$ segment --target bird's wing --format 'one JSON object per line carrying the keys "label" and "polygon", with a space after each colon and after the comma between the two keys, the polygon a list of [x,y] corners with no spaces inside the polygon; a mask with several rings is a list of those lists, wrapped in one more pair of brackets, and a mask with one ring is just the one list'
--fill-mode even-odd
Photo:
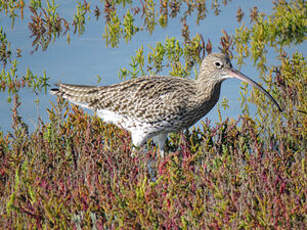
{"label": "bird's wing", "polygon": [[173,77],[143,77],[135,79],[129,80],[118,84],[107,86],[98,87],[94,86],[86,86],[66,84],[59,84],[57,89],[52,89],[50,93],[61,96],[73,103],[94,110],[107,110],[125,115],[144,121],[153,123],[161,120],[174,119],[174,117],[183,113],[186,108],[187,102],[190,98],[186,95],[191,95],[189,91],[193,91],[194,89],[188,80],[183,82],[183,79]]}
{"label": "bird's wing", "polygon": [[54,88],[50,90],[51,94],[60,96],[75,104],[80,105],[80,106],[92,109],[95,107],[92,107],[96,104],[99,97],[99,92],[101,87],[94,86],[78,85],[69,84],[65,84],[59,83],[61,84],[57,84],[58,88]]}
{"label": "bird's wing", "polygon": [[153,123],[162,120],[173,119],[174,116],[184,112],[189,100],[190,91],[196,92],[195,91],[190,81],[174,77],[144,77],[128,81],[112,86],[104,91],[101,96],[101,100],[99,100],[98,107],[101,106],[101,109],[105,108],[109,108],[113,111],[120,111],[120,113],[136,118],[140,120]]}

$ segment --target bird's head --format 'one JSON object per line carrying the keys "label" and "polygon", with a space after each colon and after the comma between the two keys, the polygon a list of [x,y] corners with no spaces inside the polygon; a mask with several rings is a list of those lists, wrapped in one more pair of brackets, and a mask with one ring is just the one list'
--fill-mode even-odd
{"label": "bird's head", "polygon": [[200,73],[198,77],[199,81],[210,81],[215,83],[219,83],[229,78],[235,78],[245,82],[257,88],[263,92],[278,108],[280,112],[283,112],[281,108],[274,98],[260,85],[256,82],[239,71],[233,68],[231,63],[229,57],[223,54],[219,53],[214,53],[206,56],[202,62],[202,63],[200,67]]}
{"label": "bird's head", "polygon": [[200,67],[200,73],[199,77],[204,78],[202,79],[206,78],[207,80],[216,81],[220,82],[227,78],[226,76],[228,75],[228,71],[232,69],[232,65],[229,58],[225,55],[220,53],[214,53],[206,56],[202,62],[201,66]]}

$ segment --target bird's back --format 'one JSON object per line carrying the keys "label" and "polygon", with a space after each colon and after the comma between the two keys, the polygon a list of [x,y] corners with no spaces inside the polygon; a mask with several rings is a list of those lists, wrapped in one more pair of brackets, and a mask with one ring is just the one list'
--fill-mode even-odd
{"label": "bird's back", "polygon": [[[59,89],[52,89],[52,93],[63,97],[73,103],[99,112],[104,111],[108,112],[108,116],[119,115],[151,125],[155,125],[160,124],[161,128],[178,129],[182,128],[178,122],[187,111],[192,110],[193,105],[190,104],[196,92],[195,83],[193,80],[172,77],[152,76],[150,77],[143,77],[127,81],[114,85],[97,87],[95,86],[85,86],[65,84],[59,84]],[[110,117],[107,120],[111,122]],[[118,120],[118,117],[113,119]]]}

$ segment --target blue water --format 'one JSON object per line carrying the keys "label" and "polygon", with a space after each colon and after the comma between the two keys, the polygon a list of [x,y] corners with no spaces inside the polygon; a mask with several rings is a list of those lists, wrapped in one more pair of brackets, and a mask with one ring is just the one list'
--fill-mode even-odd
{"label": "blue water", "polygon": [[[181,27],[176,21],[170,21],[169,26],[165,29],[157,28],[151,36],[146,32],[139,32],[128,45],[125,41],[121,41],[119,48],[107,48],[105,42],[102,38],[102,34],[104,30],[103,17],[97,21],[93,16],[86,26],[86,30],[84,34],[80,36],[71,34],[71,43],[68,45],[65,38],[59,39],[52,43],[46,51],[39,51],[31,54],[32,46],[31,47],[32,40],[27,26],[29,18],[29,12],[26,8],[24,21],[17,19],[12,30],[9,19],[2,13],[0,16],[0,22],[7,34],[8,39],[11,43],[13,49],[19,48],[22,49],[22,57],[18,66],[18,74],[23,75],[28,67],[36,74],[42,74],[45,70],[50,80],[51,85],[59,82],[76,84],[91,85],[97,84],[97,75],[101,76],[102,80],[98,85],[105,85],[117,83],[121,81],[118,77],[121,68],[129,68],[130,57],[134,55],[137,49],[143,45],[145,49],[145,56],[149,49],[149,45],[154,46],[159,41],[163,42],[168,37],[176,37],[181,39]],[[223,28],[230,34],[235,34],[235,28],[240,25],[236,22],[235,13],[240,5],[245,13],[244,21],[249,22],[248,16],[250,7],[257,5],[261,11],[269,11],[272,4],[268,1],[244,1],[234,1],[230,3],[225,7],[221,16],[216,16],[209,12],[209,17],[197,25],[190,26],[192,38],[197,31],[204,36],[205,42],[209,37],[213,45],[213,52],[218,52],[219,38],[222,34],[221,32]],[[56,102],[56,97],[51,95],[42,93],[36,96],[30,89],[23,89],[21,92],[22,104],[20,108],[20,112],[24,120],[33,132],[37,124],[37,118],[41,117],[43,121],[48,122],[46,109],[51,107],[50,102]],[[223,83],[220,100],[225,96],[229,101],[230,108],[225,111],[222,108],[222,118],[230,117],[237,118],[241,114],[240,103],[240,89],[241,83],[237,80],[228,80]],[[6,132],[11,129],[11,109],[12,105],[6,102],[7,97],[6,93],[0,92],[0,128]],[[57,1],[59,5],[59,12],[70,21],[72,17],[72,8],[75,12],[75,4],[67,1]],[[258,73],[255,67],[250,63],[248,63],[242,67],[241,71],[253,78],[257,80]],[[219,120],[216,107],[206,116],[214,122]],[[250,105],[251,111],[255,111],[255,105]],[[39,105],[33,102],[39,97]],[[166,70],[161,74],[168,74]],[[93,9],[95,4],[91,4]],[[101,7],[101,3],[97,3]],[[233,63],[235,67],[237,63]]]}

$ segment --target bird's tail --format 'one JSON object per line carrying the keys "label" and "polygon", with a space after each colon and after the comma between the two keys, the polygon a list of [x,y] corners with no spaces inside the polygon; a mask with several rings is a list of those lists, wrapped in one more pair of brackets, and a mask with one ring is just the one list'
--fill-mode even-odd
{"label": "bird's tail", "polygon": [[50,93],[54,95],[60,96],[66,99],[75,104],[85,107],[90,108],[92,104],[94,104],[97,100],[99,95],[98,94],[99,90],[98,92],[99,87],[95,86],[74,85],[70,84],[57,84],[58,88],[54,88],[50,90]]}

